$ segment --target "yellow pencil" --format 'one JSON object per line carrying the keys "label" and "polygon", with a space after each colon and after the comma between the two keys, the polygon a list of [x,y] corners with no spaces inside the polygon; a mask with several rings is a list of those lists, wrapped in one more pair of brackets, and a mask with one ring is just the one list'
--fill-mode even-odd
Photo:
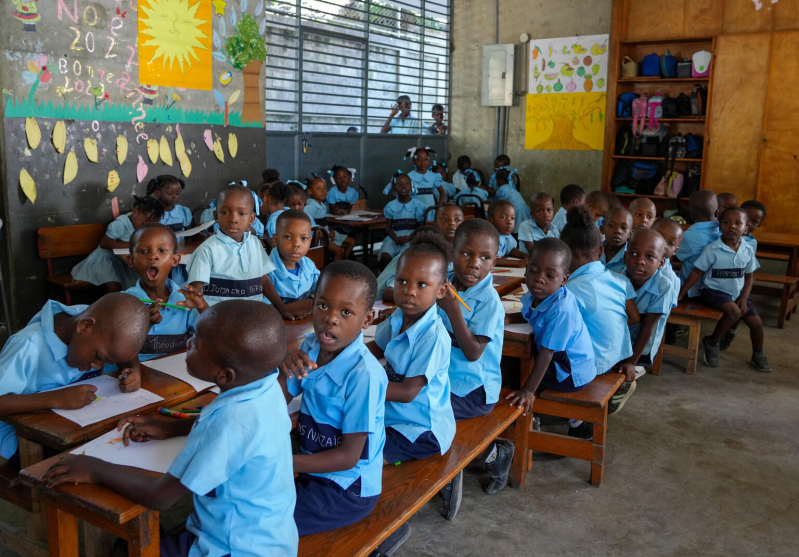
{"label": "yellow pencil", "polygon": [[467,304],[463,301],[454,288],[450,285],[451,290],[454,295],[467,310],[467,311],[471,312],[472,311]]}

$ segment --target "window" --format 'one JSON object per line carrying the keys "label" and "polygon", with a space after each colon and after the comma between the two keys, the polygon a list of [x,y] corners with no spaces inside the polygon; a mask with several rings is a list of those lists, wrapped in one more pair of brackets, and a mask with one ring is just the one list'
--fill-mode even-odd
{"label": "window", "polygon": [[283,2],[269,1],[261,26],[266,38],[268,53],[266,65],[266,123],[269,130],[311,132],[345,132],[351,127],[372,133],[378,133],[400,95],[410,95],[413,104],[412,113],[418,120],[420,134],[432,121],[431,113],[433,104],[447,105],[449,87],[449,0],[409,0],[392,2],[345,0],[301,0]]}

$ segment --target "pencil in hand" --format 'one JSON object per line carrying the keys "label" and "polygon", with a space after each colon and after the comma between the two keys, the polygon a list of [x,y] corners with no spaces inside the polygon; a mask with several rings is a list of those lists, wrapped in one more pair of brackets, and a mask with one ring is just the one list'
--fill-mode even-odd
{"label": "pencil in hand", "polygon": [[449,287],[453,294],[464,307],[470,312],[472,311],[469,307],[462,299],[451,284],[449,284]]}

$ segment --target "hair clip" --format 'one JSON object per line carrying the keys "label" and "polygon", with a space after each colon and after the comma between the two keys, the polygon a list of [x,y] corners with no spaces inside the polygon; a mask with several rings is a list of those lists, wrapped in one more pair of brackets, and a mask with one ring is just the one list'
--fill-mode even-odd
{"label": "hair clip", "polygon": [[318,178],[318,175],[315,173],[311,173],[311,176],[314,178]]}

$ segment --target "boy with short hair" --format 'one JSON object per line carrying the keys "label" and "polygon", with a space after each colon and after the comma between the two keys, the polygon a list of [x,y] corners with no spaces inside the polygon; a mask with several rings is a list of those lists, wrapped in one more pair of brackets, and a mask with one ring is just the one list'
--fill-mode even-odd
{"label": "boy with short hair", "polygon": [[603,224],[599,227],[600,233],[604,236],[603,251],[599,261],[604,264],[607,269],[613,272],[622,273],[626,267],[624,260],[624,254],[626,253],[628,240],[633,230],[633,219],[631,213],[626,209],[622,208],[608,211],[603,219]]}
{"label": "boy with short hair", "polygon": [[561,189],[560,196],[560,200],[561,206],[553,219],[552,223],[558,230],[562,230],[566,224],[566,213],[572,206],[585,204],[585,199],[586,195],[584,190],[578,185],[574,184],[570,184]]}
{"label": "boy with short hair", "polygon": [[[493,224],[500,234],[500,241],[498,255],[497,266],[504,267],[525,267],[527,263],[527,254],[517,248],[517,240],[511,235],[515,225],[515,209],[512,203],[506,200],[495,200],[489,205],[487,218],[487,222]],[[507,259],[512,257],[517,259]]]}
{"label": "boy with short hair", "polygon": [[728,347],[735,335],[725,338],[733,324],[742,319],[749,327],[753,351],[751,362],[757,371],[769,372],[772,368],[763,352],[764,335],[762,322],[752,302],[750,295],[756,263],[755,252],[749,244],[741,240],[747,229],[748,217],[746,210],[736,207],[730,207],[721,215],[721,236],[706,247],[696,260],[694,268],[680,291],[680,298],[684,297],[699,280],[703,277],[703,286],[700,293],[703,303],[724,312],[712,334],[703,338],[705,363],[710,367],[718,367],[722,339]]}
{"label": "boy with short hair", "polygon": [[609,203],[605,194],[600,191],[591,191],[586,197],[585,205],[587,206],[592,215],[597,226],[601,226],[603,217],[609,210]]}
{"label": "boy with short hair", "polygon": [[528,255],[531,252],[535,242],[545,237],[558,237],[560,230],[553,223],[553,217],[554,209],[553,198],[548,194],[544,192],[540,192],[530,197],[530,212],[533,218],[524,222],[520,227],[518,233],[521,251]]}
{"label": "boy with short hair", "polygon": [[290,209],[281,213],[276,220],[276,232],[272,240],[274,247],[269,257],[275,268],[268,275],[284,304],[310,313],[313,303],[312,297],[316,290],[319,272],[314,263],[307,257],[312,237],[310,216],[300,210]]}
{"label": "boy with short hair", "polygon": [[682,227],[678,222],[671,219],[663,218],[657,220],[652,226],[652,230],[658,232],[664,239],[666,245],[664,254],[665,258],[665,263],[661,271],[670,281],[675,292],[679,292],[681,285],[680,279],[674,271],[671,263],[671,259],[676,253],[682,242],[684,233]]}
{"label": "boy with short hair", "polygon": [[633,230],[652,228],[651,227],[657,216],[657,211],[654,203],[648,198],[636,198],[631,202],[629,209],[633,219]]}
{"label": "boy with short hair", "polygon": [[[269,217],[266,225],[264,234],[272,247],[276,247],[272,240],[276,234],[277,222],[278,217],[285,211],[291,209],[295,209],[300,211],[304,211],[307,199],[307,195],[300,182],[290,181],[286,184],[291,188],[292,192],[283,208],[273,211]],[[308,215],[312,227],[318,226],[312,216]]]}
{"label": "boy with short hair", "polygon": [[[695,223],[684,233],[682,242],[674,257],[681,263],[679,276],[683,286],[693,270],[695,261],[700,255],[705,247],[720,237],[718,218],[719,214],[716,194],[709,190],[700,190],[691,194],[689,198],[690,213]],[[690,298],[699,296],[701,285],[701,281],[686,292]]]}
{"label": "boy with short hair", "polygon": [[391,190],[396,193],[397,198],[389,202],[383,210],[386,220],[385,226],[386,234],[379,253],[379,265],[384,269],[391,261],[407,249],[410,236],[415,229],[419,227],[423,220],[428,206],[417,197],[412,196],[413,184],[408,174],[398,172],[392,177]]}
{"label": "boy with short hair", "polygon": [[755,253],[757,252],[757,241],[753,234],[764,222],[767,213],[765,205],[759,201],[755,200],[749,200],[744,202],[740,207],[746,211],[748,218],[748,226],[746,234],[741,238],[751,246]]}
{"label": "boy with short hair", "polygon": [[[172,557],[235,555],[245,557],[261,557],[265,555],[296,556],[298,539],[292,513],[295,505],[290,437],[291,423],[279,384],[277,367],[285,354],[285,335],[279,314],[266,304],[245,300],[228,300],[212,306],[198,320],[196,337],[190,339],[186,362],[190,376],[217,384],[221,392],[216,399],[191,418],[167,421],[144,416],[129,415],[118,422],[124,444],[188,435],[185,446],[164,476],[158,477],[82,455],[70,455],[53,466],[43,478],[52,487],[67,482],[99,483],[144,506],[159,511],[169,508],[191,492],[195,509],[187,520],[186,531],[178,535],[161,537],[161,555]],[[113,555],[127,555],[127,544],[118,542]]]}
{"label": "boy with short hair", "polygon": [[724,192],[717,194],[717,202],[719,210],[719,215],[721,215],[726,209],[730,207],[734,207],[738,206],[738,202],[737,198],[733,193]]}

